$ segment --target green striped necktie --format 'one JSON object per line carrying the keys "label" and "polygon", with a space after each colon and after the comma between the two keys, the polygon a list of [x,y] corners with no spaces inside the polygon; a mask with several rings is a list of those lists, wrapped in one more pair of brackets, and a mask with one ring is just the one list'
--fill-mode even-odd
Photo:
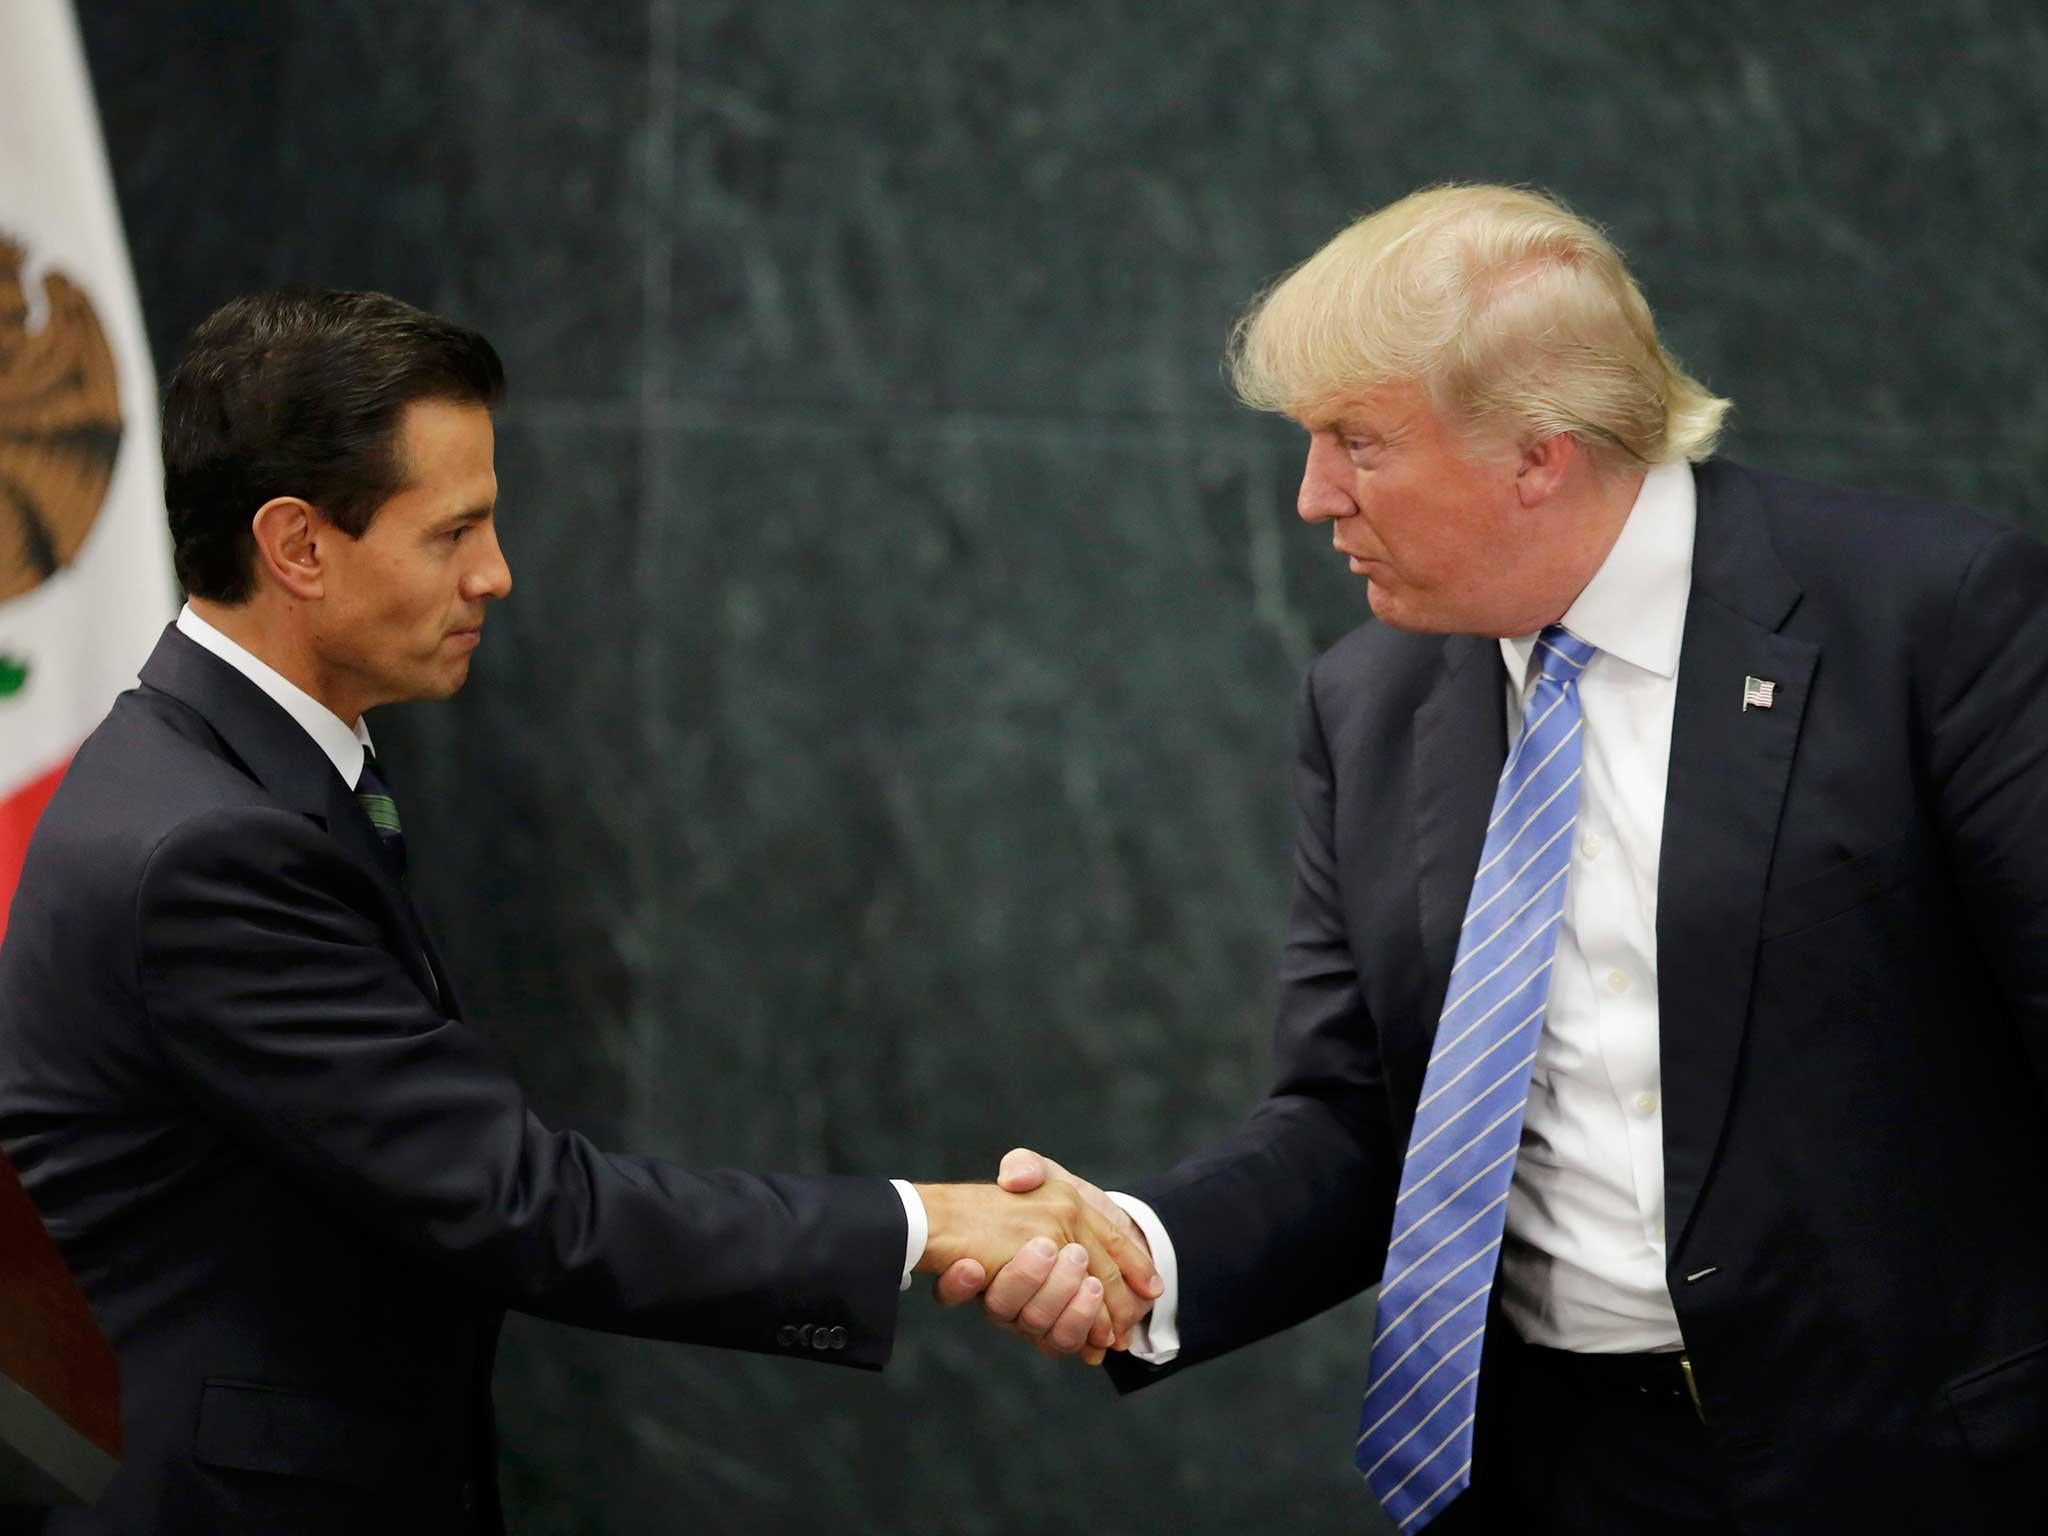
{"label": "green striped necktie", "polygon": [[395,801],[381,774],[375,755],[366,748],[362,768],[355,791],[356,797],[377,834],[388,864],[395,875],[403,879],[407,871],[407,856],[401,821]]}

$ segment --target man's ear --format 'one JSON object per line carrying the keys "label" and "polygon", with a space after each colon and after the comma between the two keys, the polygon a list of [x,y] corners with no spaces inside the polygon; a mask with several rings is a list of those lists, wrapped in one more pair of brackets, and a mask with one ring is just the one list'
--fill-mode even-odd
{"label": "man's ear", "polygon": [[1577,438],[1568,433],[1559,433],[1529,442],[1521,449],[1516,469],[1516,487],[1522,506],[1533,508],[1545,503],[1559,488],[1582,450]]}
{"label": "man's ear", "polygon": [[291,596],[302,601],[316,600],[324,596],[323,573],[317,537],[329,527],[308,502],[296,497],[278,497],[267,502],[256,512],[251,525],[259,573],[265,573]]}

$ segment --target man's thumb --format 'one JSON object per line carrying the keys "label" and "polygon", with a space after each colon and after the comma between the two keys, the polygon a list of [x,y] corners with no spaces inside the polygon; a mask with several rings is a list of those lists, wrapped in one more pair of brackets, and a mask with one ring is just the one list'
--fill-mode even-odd
{"label": "man's thumb", "polygon": [[980,1263],[972,1259],[960,1259],[939,1276],[933,1287],[933,1297],[940,1305],[949,1307],[958,1306],[980,1294],[988,1284],[986,1271]]}
{"label": "man's thumb", "polygon": [[1044,1183],[1050,1172],[1048,1161],[1029,1149],[1017,1148],[1008,1152],[1002,1160],[997,1181],[1000,1187],[1009,1192],[1022,1193],[1035,1189]]}

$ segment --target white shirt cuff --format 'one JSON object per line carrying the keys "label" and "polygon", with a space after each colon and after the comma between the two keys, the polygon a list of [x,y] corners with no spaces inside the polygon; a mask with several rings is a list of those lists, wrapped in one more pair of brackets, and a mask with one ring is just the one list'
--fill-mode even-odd
{"label": "white shirt cuff", "polygon": [[929,1219],[921,1198],[911,1183],[898,1179],[891,1179],[892,1184],[902,1200],[907,1220],[907,1230],[904,1266],[899,1289],[906,1291],[910,1288],[916,1266],[923,1256],[929,1235]]}
{"label": "white shirt cuff", "polygon": [[1181,1348],[1177,1330],[1178,1283],[1177,1260],[1172,1241],[1155,1212],[1147,1204],[1131,1196],[1112,1191],[1107,1196],[1119,1205],[1141,1229],[1148,1243],[1155,1268],[1164,1282],[1164,1288],[1148,1315],[1132,1327],[1128,1339],[1128,1353],[1149,1364],[1163,1365],[1176,1358]]}

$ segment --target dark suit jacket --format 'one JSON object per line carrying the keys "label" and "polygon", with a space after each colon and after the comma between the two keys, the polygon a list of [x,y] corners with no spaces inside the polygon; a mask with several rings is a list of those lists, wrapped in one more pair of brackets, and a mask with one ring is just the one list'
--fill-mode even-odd
{"label": "dark suit jacket", "polygon": [[[1700,469],[1694,574],[1678,672],[1657,909],[1669,1287],[1746,1531],[1970,1530],[2003,1513],[2031,1531],[2048,1523],[2048,929],[2048,550],[1976,514],[1811,486],[1717,462]],[[1494,640],[1406,634],[1368,623],[1317,660],[1301,697],[1295,899],[1284,953],[1275,1086],[1234,1139],[1137,1188],[1173,1235],[1181,1270],[1181,1367],[1224,1352],[1319,1312],[1379,1278],[1398,1175],[1505,746],[1503,672]],[[1746,675],[1777,682],[1773,708],[1741,710]],[[1123,1387],[1165,1374],[1121,1362]]]}
{"label": "dark suit jacket", "polygon": [[890,1352],[906,1232],[902,1204],[886,1180],[700,1172],[610,1153],[536,1121],[498,1050],[468,1024],[409,899],[388,874],[372,828],[321,749],[251,682],[172,628],[72,764],[33,839],[0,953],[0,1137],[119,1352],[127,1464],[100,1505],[51,1517],[53,1533],[498,1531],[490,1367],[504,1307],[604,1330],[879,1368]]}

